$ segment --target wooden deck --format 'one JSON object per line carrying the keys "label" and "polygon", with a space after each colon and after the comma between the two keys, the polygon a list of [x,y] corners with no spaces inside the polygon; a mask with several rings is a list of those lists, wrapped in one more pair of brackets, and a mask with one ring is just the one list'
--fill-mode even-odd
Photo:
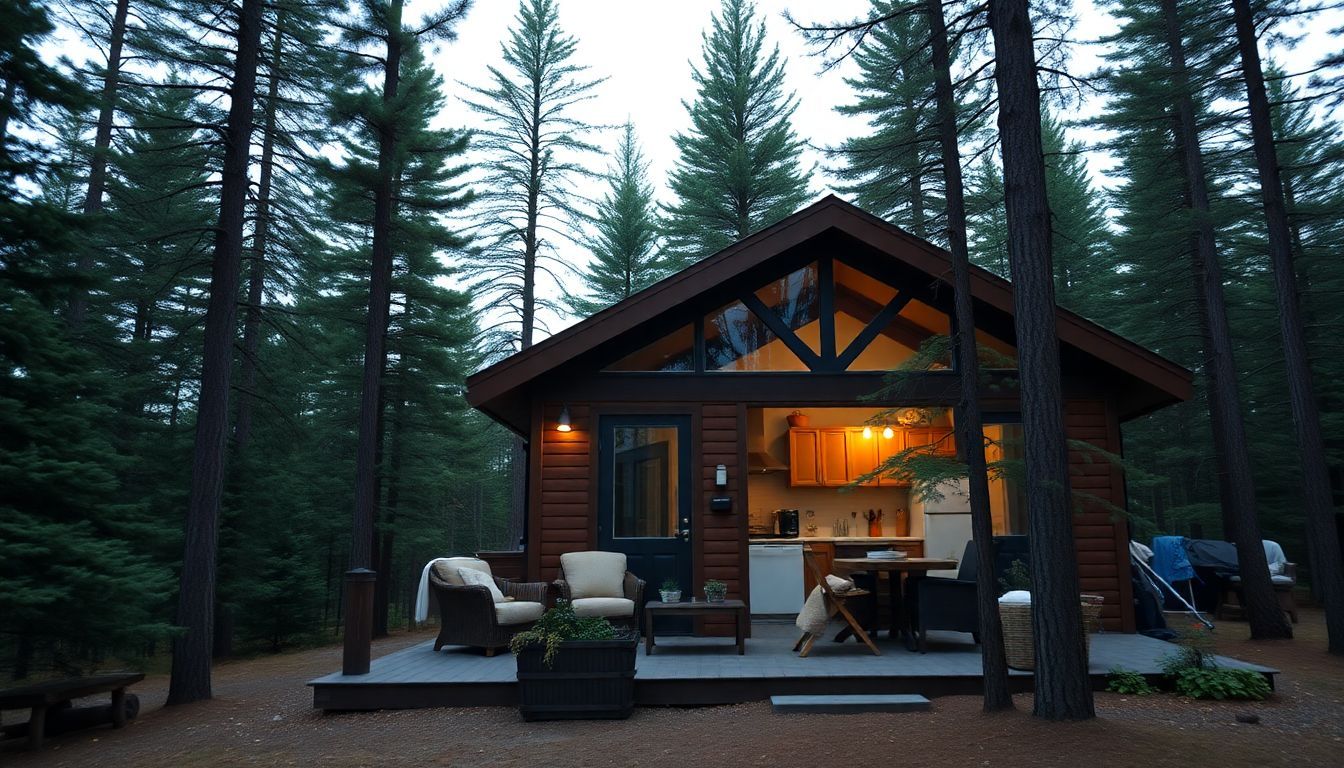
{"label": "wooden deck", "polygon": [[[639,650],[636,677],[636,702],[644,706],[687,706],[724,704],[768,699],[771,695],[913,693],[930,696],[979,693],[981,684],[980,655],[967,634],[931,632],[928,654],[909,653],[902,644],[884,637],[877,642],[884,655],[874,656],[852,640],[844,644],[818,643],[808,658],[799,658],[790,651],[798,632],[791,624],[764,624],[755,622],[744,656],[738,656],[732,638],[688,637],[660,637],[652,657]],[[488,658],[473,649],[450,647],[435,653],[428,641],[374,660],[369,675],[348,677],[337,673],[310,681],[314,694],[314,707],[326,710],[406,709],[445,706],[516,705],[516,665],[510,653]],[[1106,633],[1093,636],[1090,666],[1094,687],[1102,689],[1109,669],[1121,667],[1153,677],[1161,673],[1161,659],[1175,648],[1171,644],[1134,634]],[[1272,686],[1275,670],[1224,657],[1224,665],[1253,669],[1267,675]],[[1012,671],[1010,683],[1016,690],[1031,690],[1031,673]]]}

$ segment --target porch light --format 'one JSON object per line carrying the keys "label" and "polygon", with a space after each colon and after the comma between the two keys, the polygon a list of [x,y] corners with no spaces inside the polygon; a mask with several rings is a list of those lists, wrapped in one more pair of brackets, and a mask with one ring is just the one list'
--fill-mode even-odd
{"label": "porch light", "polygon": [[866,439],[872,439],[872,430],[870,426],[865,425],[862,430],[862,436]]}
{"label": "porch light", "polygon": [[557,432],[567,433],[572,431],[571,420],[571,416],[566,403],[560,412],[556,428]]}
{"label": "porch light", "polygon": [[894,430],[889,426],[885,426],[882,432],[882,436],[886,439],[890,439],[894,437]]}

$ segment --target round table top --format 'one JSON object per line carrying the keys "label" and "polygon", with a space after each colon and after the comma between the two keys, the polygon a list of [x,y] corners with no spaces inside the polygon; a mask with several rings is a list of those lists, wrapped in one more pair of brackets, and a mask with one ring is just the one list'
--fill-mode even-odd
{"label": "round table top", "polygon": [[833,567],[843,566],[847,570],[911,571],[944,570],[949,570],[957,568],[959,564],[957,560],[945,558],[909,557],[900,559],[878,558],[836,558],[832,561]]}

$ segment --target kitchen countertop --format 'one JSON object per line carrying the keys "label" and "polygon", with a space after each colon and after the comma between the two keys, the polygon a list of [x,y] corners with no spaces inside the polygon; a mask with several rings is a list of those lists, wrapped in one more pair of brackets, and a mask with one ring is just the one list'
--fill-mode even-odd
{"label": "kitchen countertop", "polygon": [[804,536],[793,538],[780,538],[750,537],[750,543],[767,544],[791,544],[812,542],[835,543],[870,543],[877,544],[903,542],[923,542],[923,537],[904,537],[886,536],[882,537],[854,536],[837,537],[833,536]]}

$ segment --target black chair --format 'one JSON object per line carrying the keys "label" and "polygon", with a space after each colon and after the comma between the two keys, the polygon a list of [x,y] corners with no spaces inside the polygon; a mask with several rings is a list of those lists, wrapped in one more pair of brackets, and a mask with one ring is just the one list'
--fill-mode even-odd
{"label": "black chair", "polygon": [[[918,580],[915,593],[918,643],[921,654],[927,651],[926,639],[928,630],[945,630],[971,633],[976,644],[980,642],[976,588],[978,572],[977,549],[974,541],[969,541],[960,562],[957,577],[953,579],[932,577]],[[999,536],[993,538],[995,574],[996,581],[1002,579],[1015,561],[1029,562],[1029,545],[1027,536]]]}

